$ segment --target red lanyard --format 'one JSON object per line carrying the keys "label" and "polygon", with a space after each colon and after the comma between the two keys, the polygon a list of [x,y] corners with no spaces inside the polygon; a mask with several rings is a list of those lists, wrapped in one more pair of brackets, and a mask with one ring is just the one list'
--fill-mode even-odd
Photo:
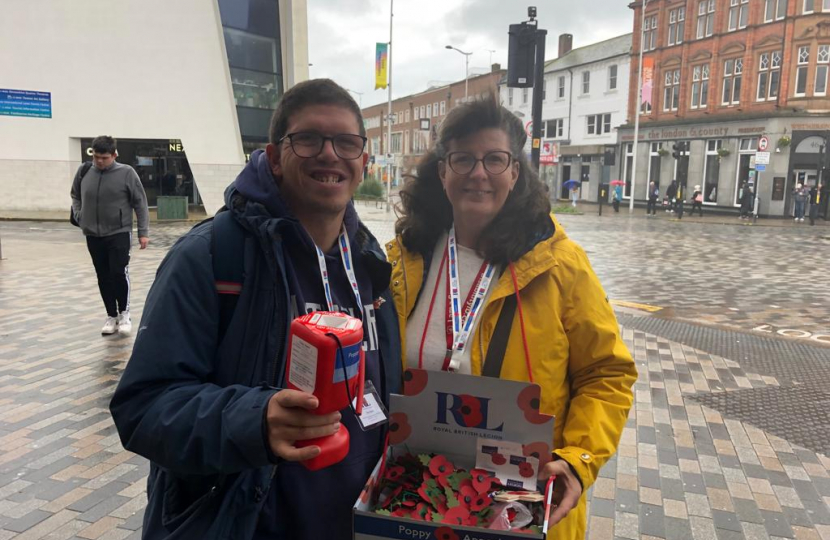
{"label": "red lanyard", "polygon": [[[450,286],[451,277],[447,275],[445,291],[446,295],[445,315],[446,352],[442,366],[442,370],[449,371],[455,352],[456,358],[462,353],[471,332],[475,317],[480,313],[486,289],[482,290],[485,279],[492,277],[493,266],[484,261],[470,289],[463,306],[463,310],[456,310],[461,312],[459,328],[455,329],[454,312],[452,304],[453,298],[457,296],[458,290],[453,295]],[[447,263],[450,249],[447,247],[438,270],[435,284],[426,319],[419,349],[419,369],[423,369],[423,351],[431,317],[444,267]],[[457,265],[456,257],[452,257],[451,265]],[[466,332],[462,333],[460,326],[463,326]],[[486,279],[488,288],[490,279]],[[454,371],[459,366],[454,366]]]}

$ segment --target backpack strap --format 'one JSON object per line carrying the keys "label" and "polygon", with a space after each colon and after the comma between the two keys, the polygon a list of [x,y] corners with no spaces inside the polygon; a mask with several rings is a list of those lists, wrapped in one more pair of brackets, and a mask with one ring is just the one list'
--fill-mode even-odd
{"label": "backpack strap", "polygon": [[213,219],[213,230],[211,242],[211,250],[214,275],[216,289],[219,296],[220,311],[219,328],[219,342],[221,342],[230,323],[243,286],[244,278],[245,239],[245,231],[235,220],[230,212],[225,208],[220,210]]}
{"label": "backpack strap", "polygon": [[517,302],[515,294],[506,297],[498,319],[488,348],[482,373],[483,376],[499,378],[509,338],[513,320],[515,315]]}

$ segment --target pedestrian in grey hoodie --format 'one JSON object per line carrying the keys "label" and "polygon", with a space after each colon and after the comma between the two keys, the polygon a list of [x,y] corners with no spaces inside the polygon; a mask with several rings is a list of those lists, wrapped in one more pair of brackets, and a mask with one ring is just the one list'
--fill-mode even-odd
{"label": "pedestrian in grey hoodie", "polygon": [[117,152],[117,141],[109,136],[99,136],[92,141],[93,165],[82,177],[83,166],[77,170],[71,189],[72,210],[86,238],[88,250],[96,271],[99,288],[107,313],[107,318],[102,331],[103,336],[113,334],[129,335],[132,329],[129,308],[129,265],[133,211],[137,217],[140,249],[145,249],[149,242],[149,213],[146,195],[137,173],[131,166],[116,162]]}

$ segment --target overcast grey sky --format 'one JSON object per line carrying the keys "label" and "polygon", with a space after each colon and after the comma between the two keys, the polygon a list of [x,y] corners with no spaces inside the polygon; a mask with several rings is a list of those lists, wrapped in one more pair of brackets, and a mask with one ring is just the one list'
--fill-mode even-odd
{"label": "overcast grey sky", "polygon": [[[395,0],[392,61],[393,98],[421,91],[434,84],[464,79],[464,55],[444,48],[447,43],[473,54],[470,58],[470,74],[485,73],[491,60],[488,49],[493,50],[492,61],[507,67],[508,25],[526,20],[527,6],[536,4],[540,26],[548,31],[546,60],[556,58],[558,38],[561,33],[573,33],[575,48],[627,33],[632,32],[632,12],[628,7],[629,0],[553,0],[530,2],[518,2],[514,0]],[[374,90],[374,65],[375,43],[389,41],[390,0],[308,0],[309,49],[310,77],[330,77],[347,88],[362,93],[362,107],[387,101],[387,90]]]}

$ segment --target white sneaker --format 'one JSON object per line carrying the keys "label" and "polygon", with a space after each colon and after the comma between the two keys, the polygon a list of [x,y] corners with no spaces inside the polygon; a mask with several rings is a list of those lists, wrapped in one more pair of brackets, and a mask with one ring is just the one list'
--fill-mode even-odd
{"label": "white sneaker", "polygon": [[111,335],[117,332],[118,325],[118,321],[116,317],[108,317],[101,331],[101,335]]}
{"label": "white sneaker", "polygon": [[800,222],[804,222],[804,218],[800,218],[799,220]]}
{"label": "white sneaker", "polygon": [[121,335],[126,336],[130,335],[132,328],[131,320],[129,311],[123,311],[119,316],[117,321],[118,327],[118,333]]}

